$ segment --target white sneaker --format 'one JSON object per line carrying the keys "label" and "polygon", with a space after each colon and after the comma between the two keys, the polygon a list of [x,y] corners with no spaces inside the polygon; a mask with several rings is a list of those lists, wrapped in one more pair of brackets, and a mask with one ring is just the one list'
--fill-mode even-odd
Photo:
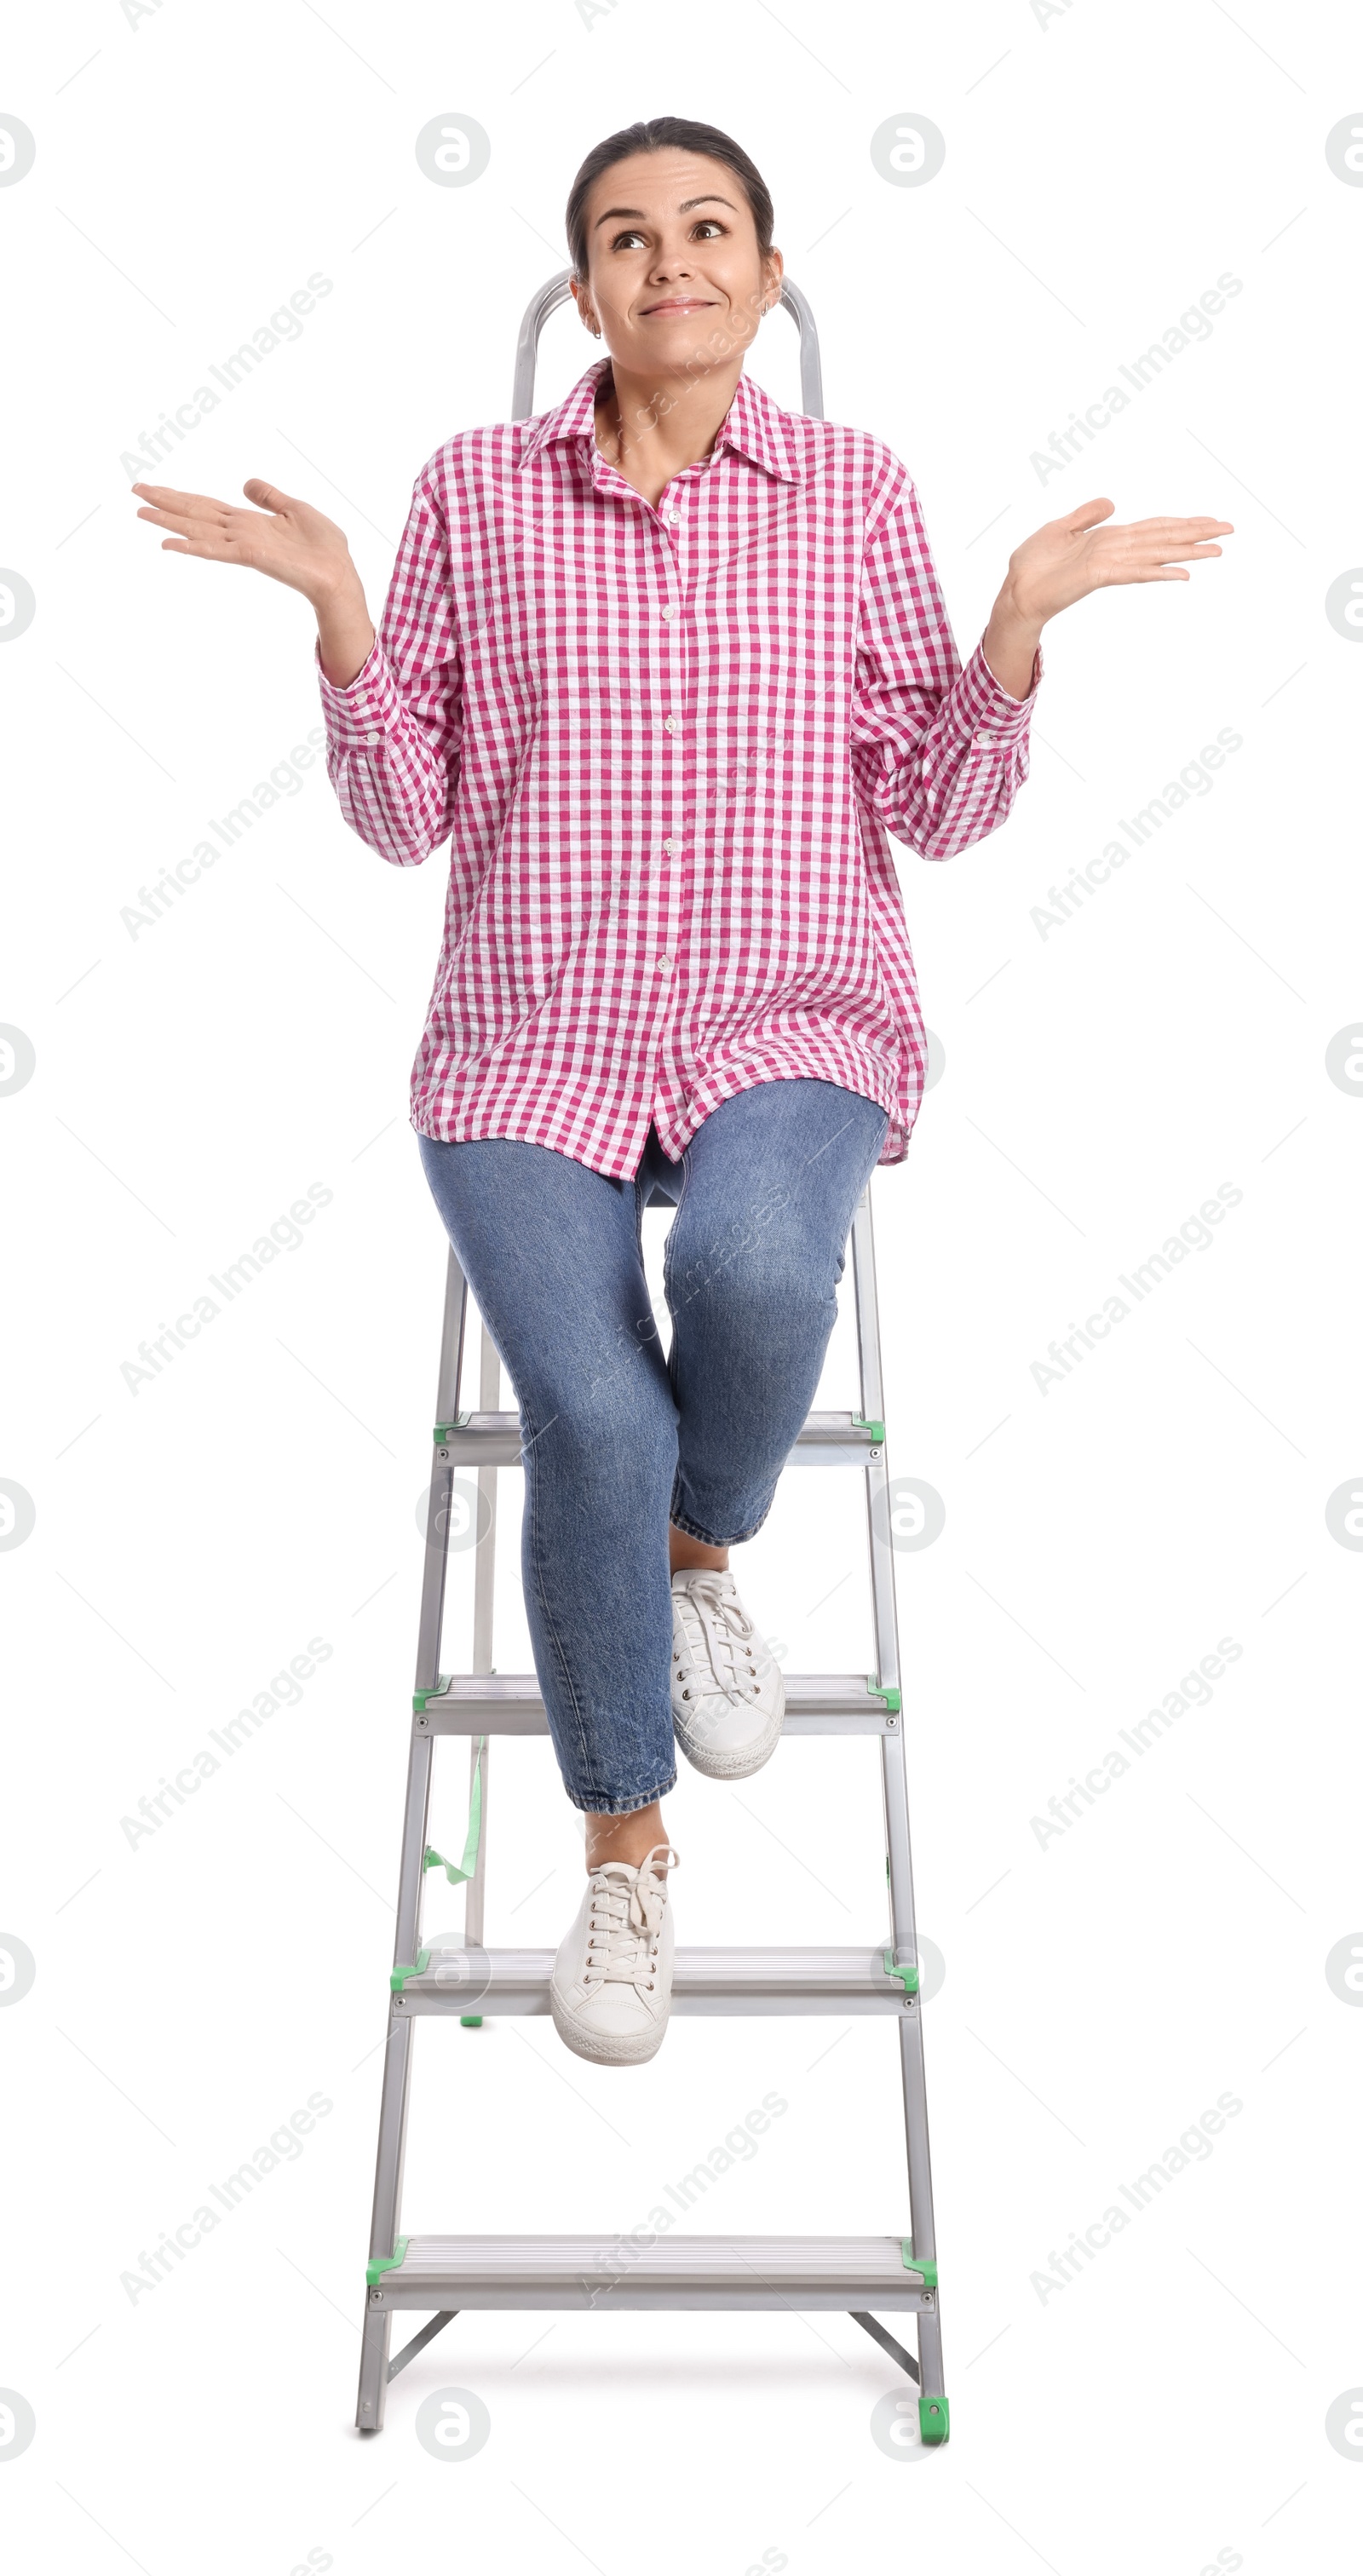
{"label": "white sneaker", "polygon": [[705,1775],[734,1781],[751,1775],[766,1763],[780,1738],[784,1711],[783,1674],[763,1645],[738,1596],[733,1576],[725,1570],[687,1567],[672,1573],[673,1641],[671,1696],[675,1736],[688,1760]]}
{"label": "white sneaker", "polygon": [[635,2064],[650,2060],[661,2044],[669,2018],[675,1934],[668,1899],[667,1874],[679,1858],[669,1844],[657,1845],[638,1866],[608,1861],[592,1871],[578,1915],[559,1946],[550,1985],[551,2011],[559,2035],[575,2054],[600,2064]]}

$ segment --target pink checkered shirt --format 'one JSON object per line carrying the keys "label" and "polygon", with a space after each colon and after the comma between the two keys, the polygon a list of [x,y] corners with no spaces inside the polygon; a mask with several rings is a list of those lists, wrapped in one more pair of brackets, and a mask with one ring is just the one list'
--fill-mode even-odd
{"label": "pink checkered shirt", "polygon": [[611,361],[602,357],[557,407],[528,420],[460,431],[419,473],[375,648],[349,688],[320,679],[332,782],[350,827],[389,862],[411,866],[451,839],[443,947],[411,1081],[411,1125],[432,1139],[511,1138],[537,1142],[612,1177],[634,1176],[651,1120],[673,1159],[720,1101],[767,1080],[814,1075],[873,1099],[890,1113],[881,1162],[903,1160],[922,1093],[926,1044],[890,834],[928,858],[947,858],[1001,825],[1028,770],[1027,733],[1042,657],[1025,702],[1003,690],[977,648],[962,669],[907,468],[872,434],[784,410],[743,374],[709,458],[678,473],[653,507],[595,445],[594,403]]}

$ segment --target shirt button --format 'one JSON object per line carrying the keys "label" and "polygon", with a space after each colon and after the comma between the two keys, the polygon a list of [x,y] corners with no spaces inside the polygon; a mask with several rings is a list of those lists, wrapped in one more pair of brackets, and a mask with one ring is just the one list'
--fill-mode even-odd
{"label": "shirt button", "polygon": [[663,720],[664,728],[671,733],[677,731],[677,720],[669,716]]}
{"label": "shirt button", "polygon": [[997,738],[989,733],[978,733],[973,739],[973,747],[983,749],[997,747]]}
{"label": "shirt button", "polygon": [[676,848],[676,842],[672,839],[667,839],[662,845],[663,852],[668,856],[674,855]]}
{"label": "shirt button", "polygon": [[365,735],[365,740],[368,745],[375,745],[379,743],[381,737],[378,732],[372,731]]}
{"label": "shirt button", "polygon": [[664,608],[661,612],[662,622],[669,622],[675,612],[670,608]]}
{"label": "shirt button", "polygon": [[665,953],[659,955],[655,962],[659,971],[665,974],[671,971],[671,958]]}

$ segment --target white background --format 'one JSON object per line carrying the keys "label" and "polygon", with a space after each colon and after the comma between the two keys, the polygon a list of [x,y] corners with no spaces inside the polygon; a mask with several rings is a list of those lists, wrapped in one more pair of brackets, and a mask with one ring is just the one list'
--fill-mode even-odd
{"label": "white background", "polygon": [[[363,2572],[418,2564],[839,2569],[919,2549],[943,2573],[1335,2566],[1363,2490],[1324,2417],[1363,2377],[1354,2216],[1362,2017],[1326,1984],[1326,1954],[1360,1928],[1355,1600],[1361,1561],[1326,1528],[1326,1500],[1358,1473],[1356,1100],[1326,1075],[1326,1047],[1360,1007],[1351,713],[1362,658],[1324,614],[1326,588],[1361,560],[1353,352],[1363,194],[1327,168],[1324,137],[1363,102],[1363,64],[1342,16],[1195,0],[921,11],[576,7],[161,6],[75,0],[12,27],[1,108],[36,135],[33,171],[1,195],[8,445],[0,558],[32,585],[37,613],[0,655],[9,730],[4,1020],[32,1041],[37,1070],[1,1104],[11,1374],[0,1473],[34,1499],[33,1535],[0,1558],[13,1677],[3,1930],[33,1952],[37,1981],[0,2019],[9,2102],[0,2381],[36,2410],[36,2438],[0,2472],[24,2567]],[[952,2443],[887,2458],[869,2428],[894,2369],[844,2317],[462,2317],[394,2386],[379,2441],[352,2431],[445,1246],[407,1122],[406,1085],[437,954],[445,869],[387,869],[343,827],[320,766],[136,939],[120,916],[319,721],[308,611],[282,590],[158,552],[119,457],[317,270],[334,291],[156,474],[230,497],[261,473],[340,519],[378,607],[417,468],[452,431],[508,415],[519,317],[566,256],[561,213],[576,166],[600,135],[665,110],[732,131],[773,188],[777,241],[821,328],[827,413],[877,432],[914,472],[962,653],[980,634],[1013,543],[1079,499],[1232,518],[1237,533],[1191,580],[1091,599],[1049,629],[1030,780],[1006,829],[946,867],[900,860],[928,1019],[946,1057],[903,1166],[875,1179],[892,1467],[944,1496],[943,1536],[899,1564],[920,1923],[947,1963],[925,2020]],[[878,2023],[681,2021],[653,2066],[622,2077],[568,2058],[544,2021],[419,2036],[404,2227],[629,2228],[769,2090],[789,2107],[693,2223],[739,2232],[907,2229],[894,2045]],[[669,1807],[681,1938],[872,1940],[885,1927],[876,1754],[802,1741],[736,1792],[684,1776]],[[869,1665],[859,1496],[835,1475],[792,1470],[739,1580],[792,1671]],[[488,1938],[553,1944],[577,1899],[581,1840],[544,1743],[494,1748]],[[1227,270],[1243,290],[1082,458],[1043,483],[1030,458]],[[120,1369],[313,1182],[333,1193],[303,1238],[135,1395]],[[1242,1201],[1101,1346],[1042,1394],[1031,1366],[1225,1182]],[[1042,938],[1031,914],[1224,727],[1242,748],[1064,927]],[[294,2158],[135,2302],[120,2279],[315,2092],[331,2105]],[[120,1823],[317,1636],[333,1650],[300,1695],[135,1847]],[[1102,1800],[1043,1847],[1031,1822],[1227,1636],[1241,1657]],[[1225,2092],[1243,2105],[1213,2144],[1067,2286],[1042,2298],[1032,2279]],[[481,2395],[493,2430],[476,2458],[438,2462],[414,2438],[417,2403],[444,2385]],[[476,185],[438,188],[416,166],[416,132],[446,111],[486,128],[492,160]],[[941,127],[946,165],[922,188],[878,176],[869,137],[900,110]],[[536,404],[557,402],[597,352],[568,308],[544,332]],[[795,329],[777,312],[750,362],[779,400],[798,404]],[[525,1669],[514,1544],[502,1541],[497,1663]],[[431,1832],[461,1833],[464,1752],[448,1749]],[[846,1315],[821,1400],[855,1403]],[[444,1660],[468,1655],[466,1557]]]}

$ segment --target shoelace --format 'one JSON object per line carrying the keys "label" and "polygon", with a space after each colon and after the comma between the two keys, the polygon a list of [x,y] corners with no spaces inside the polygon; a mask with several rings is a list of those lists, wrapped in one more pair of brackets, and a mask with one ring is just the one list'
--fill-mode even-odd
{"label": "shoelace", "polygon": [[671,1846],[657,1846],[635,1870],[623,1863],[603,1863],[592,1875],[584,1982],[625,1981],[651,1988],[656,1962],[656,1952],[667,1894],[665,1878],[678,1859]]}
{"label": "shoelace", "polygon": [[[695,1576],[683,1594],[673,1596],[681,1603],[683,1627],[689,1645],[693,1643],[685,1617],[686,1607],[694,1606],[713,1688],[739,1703],[757,1694],[760,1688],[756,1675],[757,1660],[753,1648],[754,1629],[752,1619],[742,1609],[731,1587],[733,1579],[720,1569],[706,1570]],[[709,1695],[709,1685],[697,1674],[702,1683],[701,1696]]]}

